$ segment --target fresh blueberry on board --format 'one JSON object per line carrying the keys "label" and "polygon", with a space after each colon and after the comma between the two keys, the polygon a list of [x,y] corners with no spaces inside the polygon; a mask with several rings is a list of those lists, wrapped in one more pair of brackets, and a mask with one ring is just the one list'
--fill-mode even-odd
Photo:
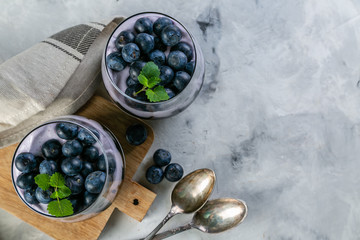
{"label": "fresh blueberry on board", "polygon": [[140,18],[135,22],[134,27],[135,31],[138,33],[147,33],[152,34],[153,30],[153,25],[152,21],[148,18],[146,17],[142,17],[144,18]]}
{"label": "fresh blueberry on board", "polygon": [[145,142],[145,141],[147,137],[147,131],[145,127],[143,125],[139,124],[135,124],[127,128],[126,133],[126,138],[129,143],[133,145],[139,145]]}
{"label": "fresh blueberry on board", "polygon": [[191,61],[187,63],[185,67],[185,71],[190,75],[192,75],[194,71],[195,67],[195,62],[193,61]]}
{"label": "fresh blueberry on board", "polygon": [[84,205],[87,206],[88,206],[94,202],[98,196],[98,194],[94,194],[87,191],[84,192],[84,196],[83,201],[84,199]]}
{"label": "fresh blueberry on board", "polygon": [[[88,146],[93,144],[97,142],[96,141],[94,137],[93,137],[89,131],[83,128],[81,128],[78,133],[77,138],[83,145]],[[99,139],[99,133],[96,131],[91,131],[96,135]]]}
{"label": "fresh blueberry on board", "polygon": [[128,87],[129,87],[133,85],[139,84],[139,82],[140,81],[136,80],[133,79],[129,76],[126,81],[127,88]]}
{"label": "fresh blueberry on board", "polygon": [[164,28],[169,25],[173,25],[173,23],[169,18],[163,17],[158,18],[154,23],[153,26],[153,30],[156,35],[160,36],[161,33]]}
{"label": "fresh blueberry on board", "polygon": [[133,62],[139,59],[140,55],[140,48],[134,43],[127,43],[122,49],[121,53],[124,60],[129,63]]}
{"label": "fresh blueberry on board", "polygon": [[128,31],[122,31],[118,36],[115,41],[115,44],[116,48],[120,51],[125,45],[129,43],[133,43],[135,39],[135,35],[132,32]]}
{"label": "fresh blueberry on board", "polygon": [[162,42],[167,46],[173,46],[179,43],[182,37],[182,35],[181,31],[177,26],[173,25],[167,25],[162,31],[160,35]]}
{"label": "fresh blueberry on board", "polygon": [[85,184],[85,188],[89,193],[93,193],[97,194],[100,193],[105,183],[106,175],[104,172],[100,171],[96,171],[92,173],[91,173],[86,177]]}
{"label": "fresh blueberry on board", "polygon": [[77,140],[69,140],[64,143],[62,147],[62,152],[65,157],[74,157],[82,153],[83,149],[83,147],[81,143]]}
{"label": "fresh blueberry on board", "polygon": [[61,168],[63,172],[64,173],[69,176],[74,176],[78,174],[82,170],[83,166],[83,162],[79,157],[76,157],[72,158],[67,158],[63,160],[61,164]]}
{"label": "fresh blueberry on board", "polygon": [[62,122],[64,123],[58,123],[55,128],[57,135],[61,138],[66,140],[70,140],[75,138],[77,136],[78,132],[78,126],[74,124],[68,123]]}
{"label": "fresh blueberry on board", "polygon": [[151,52],[150,52],[149,56],[150,60],[154,62],[156,65],[160,66],[165,64],[166,60],[166,58],[165,53],[159,50],[155,50]]}
{"label": "fresh blueberry on board", "polygon": [[19,188],[24,189],[29,189],[35,186],[35,181],[34,179],[37,174],[32,172],[28,172],[30,173],[23,173],[18,176],[16,180],[16,184]]}
{"label": "fresh blueberry on board", "polygon": [[183,175],[183,169],[180,164],[174,163],[170,163],[165,169],[164,174],[166,179],[171,182],[175,182],[181,179]]}
{"label": "fresh blueberry on board", "polygon": [[56,172],[58,171],[58,166],[56,162],[52,160],[43,160],[39,166],[39,170],[40,174],[47,174],[51,176],[52,175]]}
{"label": "fresh blueberry on board", "polygon": [[121,53],[119,52],[113,52],[106,57],[106,61],[107,67],[115,71],[122,71],[127,65],[126,61],[123,58]]}
{"label": "fresh blueberry on board", "polygon": [[31,187],[33,188],[27,189],[24,191],[24,197],[27,203],[31,204],[35,204],[39,203],[35,195],[36,187]]}
{"label": "fresh blueberry on board", "polygon": [[165,88],[165,90],[169,97],[169,99],[173,98],[175,95],[174,91],[169,88]]}
{"label": "fresh blueberry on board", "polygon": [[94,171],[94,167],[93,163],[92,163],[85,161],[83,163],[83,167],[81,171],[82,176],[86,178],[88,174],[89,175],[92,172]]}
{"label": "fresh blueberry on board", "polygon": [[157,49],[164,52],[166,51],[168,47],[162,43],[162,40],[158,37],[154,37],[154,49]]}
{"label": "fresh blueberry on board", "polygon": [[160,85],[167,85],[171,83],[174,77],[174,72],[170,67],[166,66],[161,66],[160,69],[160,78],[161,80]]}
{"label": "fresh blueberry on board", "polygon": [[32,153],[26,152],[22,153],[20,153],[15,159],[15,165],[18,170],[24,173],[27,173],[35,170],[37,166],[38,165],[35,157]]}
{"label": "fresh blueberry on board", "polygon": [[148,168],[146,172],[146,178],[148,182],[152,184],[156,184],[160,183],[163,179],[164,177],[164,173],[162,169],[160,167],[156,166],[152,166]]}
{"label": "fresh blueberry on board", "polygon": [[53,190],[51,188],[45,191],[43,190],[39,187],[38,187],[35,192],[36,199],[41,203],[46,204],[47,204],[52,201],[52,198],[50,197],[53,192]]}
{"label": "fresh blueberry on board", "polygon": [[76,176],[66,176],[65,179],[65,185],[71,190],[71,194],[74,195],[76,195],[82,192],[84,188],[84,178],[79,174],[74,175]]}
{"label": "fresh blueberry on board", "polygon": [[52,159],[56,159],[60,157],[62,154],[62,146],[60,142],[58,140],[54,139],[50,139],[43,144],[41,148],[43,156],[46,158]]}
{"label": "fresh blueberry on board", "polygon": [[185,54],[183,52],[179,51],[173,51],[169,53],[167,61],[168,65],[173,69],[177,71],[180,70],[184,69],[187,63],[187,58]]}
{"label": "fresh blueberry on board", "polygon": [[155,151],[153,155],[153,159],[156,165],[160,167],[161,167],[165,166],[169,164],[171,160],[171,155],[169,151],[163,149],[159,149]]}
{"label": "fresh blueberry on board", "polygon": [[172,51],[179,51],[183,52],[186,56],[188,61],[191,61],[193,57],[193,52],[192,48],[188,43],[184,42],[179,42],[179,43],[172,47],[171,50]]}
{"label": "fresh blueberry on board", "polygon": [[146,62],[142,61],[137,61],[133,62],[130,66],[129,71],[129,75],[133,80],[138,82],[138,77],[142,69],[146,64]]}
{"label": "fresh blueberry on board", "polygon": [[190,81],[191,78],[189,74],[183,71],[178,71],[177,73],[176,71],[175,77],[173,83],[174,87],[179,91],[182,91]]}
{"label": "fresh blueberry on board", "polygon": [[145,33],[141,33],[137,35],[135,39],[135,43],[137,44],[140,49],[142,53],[146,54],[150,52],[154,49],[155,44],[154,42],[154,38],[152,35]]}
{"label": "fresh blueberry on board", "polygon": [[99,156],[99,152],[97,148],[94,146],[84,147],[81,157],[84,158],[82,159],[90,162],[95,162]]}

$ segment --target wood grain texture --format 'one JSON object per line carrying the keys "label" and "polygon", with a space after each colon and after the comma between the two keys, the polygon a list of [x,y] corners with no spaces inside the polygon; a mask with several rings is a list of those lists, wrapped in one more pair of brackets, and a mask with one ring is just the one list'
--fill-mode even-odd
{"label": "wood grain texture", "polygon": [[[88,103],[77,112],[77,114],[94,120],[106,126],[112,131],[119,141],[124,150],[126,162],[125,178],[121,185],[116,198],[110,207],[95,217],[80,222],[72,223],[65,223],[57,221],[38,215],[27,207],[20,199],[17,195],[13,187],[11,177],[11,165],[13,154],[18,144],[15,144],[0,150],[0,208],[5,210],[44,232],[56,239],[97,239],[102,231],[115,208],[117,208],[131,217],[139,221],[143,219],[155,198],[156,194],[131,180],[136,171],[152,144],[154,137],[152,129],[141,121],[130,116],[120,110],[112,103],[98,96],[94,96]],[[147,128],[148,134],[147,140],[139,146],[133,146],[128,143],[125,138],[125,134],[127,127],[140,121]]]}

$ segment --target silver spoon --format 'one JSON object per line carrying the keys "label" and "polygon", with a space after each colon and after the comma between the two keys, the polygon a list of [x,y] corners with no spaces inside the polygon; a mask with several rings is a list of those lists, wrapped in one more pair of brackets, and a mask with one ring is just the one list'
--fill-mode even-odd
{"label": "silver spoon", "polygon": [[185,225],[159,234],[154,237],[153,240],[158,240],[166,238],[187,230],[194,228],[206,233],[217,233],[222,232],[234,227],[242,222],[246,218],[247,214],[247,206],[245,201],[228,198],[217,199],[208,201],[199,211],[195,213],[191,222]]}
{"label": "silver spoon", "polygon": [[144,240],[149,240],[153,238],[156,233],[161,229],[168,220],[177,214],[184,213],[191,213],[196,211],[200,209],[205,204],[211,193],[213,189],[215,182],[216,177],[214,171],[207,169],[199,169],[192,172],[187,175],[177,183],[172,192],[171,198],[172,200],[172,206],[168,214],[162,221]]}

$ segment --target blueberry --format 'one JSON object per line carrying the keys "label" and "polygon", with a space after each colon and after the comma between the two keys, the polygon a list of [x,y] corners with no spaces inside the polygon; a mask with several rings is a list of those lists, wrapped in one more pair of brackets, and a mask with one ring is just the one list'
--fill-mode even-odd
{"label": "blueberry", "polygon": [[94,167],[92,163],[88,162],[84,161],[86,162],[83,162],[83,167],[81,171],[82,176],[86,178],[87,175],[94,171]]}
{"label": "blueberry", "polygon": [[135,39],[135,42],[139,47],[143,54],[144,53],[146,54],[150,52],[154,49],[155,42],[154,44],[154,38],[153,36],[146,33],[141,33],[137,35]]}
{"label": "blueberry", "polygon": [[69,176],[74,176],[80,172],[82,170],[83,166],[83,161],[78,157],[74,157],[76,158],[67,158],[63,160],[61,164],[61,168],[64,173]]}
{"label": "blueberry", "polygon": [[90,162],[95,162],[99,156],[99,152],[97,148],[93,146],[91,146],[84,148],[84,149],[81,156],[82,156],[83,159]]}
{"label": "blueberry", "polygon": [[177,26],[173,25],[167,25],[162,31],[160,35],[162,42],[167,46],[173,46],[180,42],[181,38],[182,38],[182,34],[180,30]]}
{"label": "blueberry", "polygon": [[175,95],[174,91],[169,88],[165,88],[165,90],[169,97],[169,99],[173,98]]}
{"label": "blueberry", "polygon": [[133,79],[129,76],[126,81],[126,83],[127,87],[131,87],[130,86],[139,84],[139,82],[140,81],[136,80]]}
{"label": "blueberry", "polygon": [[62,152],[65,157],[74,157],[82,153],[83,149],[83,147],[81,143],[77,140],[70,140],[66,142],[65,142],[62,147]]}
{"label": "blueberry", "polygon": [[138,76],[143,68],[146,64],[144,61],[137,61],[133,62],[130,66],[129,73],[129,75],[133,80],[138,81]]}
{"label": "blueberry", "polygon": [[16,184],[19,188],[24,189],[28,189],[32,188],[35,184],[35,180],[34,179],[37,174],[32,172],[28,172],[30,173],[23,173],[18,176],[16,180]]}
{"label": "blueberry", "polygon": [[50,139],[43,144],[41,148],[43,156],[46,158],[52,159],[56,159],[60,157],[62,153],[61,149],[62,147],[61,143],[58,140],[54,139]]}
{"label": "blueberry", "polygon": [[129,143],[133,145],[139,145],[146,141],[147,135],[147,131],[145,127],[143,125],[139,124],[135,124],[127,128],[126,133],[126,138]]}
{"label": "blueberry", "polygon": [[169,18],[163,17],[158,18],[154,23],[153,26],[153,30],[156,35],[160,36],[161,33],[164,28],[169,25],[173,25],[173,23]]}
{"label": "blueberry", "polygon": [[146,172],[146,177],[147,181],[153,184],[157,184],[161,182],[162,181],[164,177],[164,173],[162,169],[160,167],[154,166],[152,166],[148,168]]}
{"label": "blueberry", "polygon": [[24,193],[24,197],[27,203],[31,204],[35,204],[39,203],[38,200],[37,200],[35,195],[36,187],[33,187],[29,189],[26,189]]}
{"label": "blueberry", "polygon": [[144,18],[140,18],[135,22],[134,27],[135,31],[138,33],[147,33],[152,34],[153,30],[153,25],[152,21],[148,18],[146,17],[142,17]]}
{"label": "blueberry", "polygon": [[121,71],[125,68],[127,64],[123,58],[121,53],[119,52],[114,52],[110,54],[106,57],[106,63],[107,67],[115,71]]}
{"label": "blueberry", "polygon": [[75,195],[81,193],[84,188],[84,178],[79,174],[78,174],[74,176],[66,176],[65,179],[65,185],[70,189],[72,194]]}
{"label": "blueberry", "polygon": [[191,61],[187,63],[185,67],[185,71],[190,75],[192,75],[194,71],[195,67],[195,62],[193,61]]}
{"label": "blueberry", "polygon": [[179,43],[172,47],[171,50],[171,51],[175,51],[177,50],[183,52],[186,56],[188,61],[191,61],[193,57],[193,52],[192,48],[188,43],[184,42],[179,42]]}
{"label": "blueberry", "polygon": [[187,58],[185,54],[183,52],[179,51],[173,51],[169,53],[168,57],[167,62],[170,67],[175,70],[180,70],[184,69],[187,63]]}
{"label": "blueberry", "polygon": [[130,63],[135,61],[139,59],[140,55],[140,50],[138,46],[134,43],[127,43],[123,48],[121,52],[122,54],[122,56],[125,61]]}
{"label": "blueberry", "polygon": [[134,95],[144,87],[140,84],[135,84],[137,85],[132,85],[125,90],[125,94],[140,101],[147,101],[147,97],[144,91],[139,93],[140,94]]}
{"label": "blueberry", "polygon": [[155,50],[151,52],[150,51],[149,57],[151,61],[153,61],[156,65],[160,66],[165,64],[166,58],[165,53],[159,50]]}
{"label": "blueberry", "polygon": [[116,48],[120,51],[126,44],[134,42],[135,38],[135,36],[132,32],[128,31],[122,31],[118,36],[115,41],[115,44]]}
{"label": "blueberry", "polygon": [[37,163],[37,166],[39,166],[42,161],[45,160],[42,156],[35,156],[35,159]]}
{"label": "blueberry", "polygon": [[[96,143],[96,139],[93,137],[89,131],[83,128],[82,127],[79,131],[78,135],[77,137],[80,142],[82,142],[82,144],[88,146],[93,144]],[[99,139],[99,133],[92,131]]]}
{"label": "blueberry", "polygon": [[91,173],[86,177],[85,184],[85,186],[86,190],[90,193],[100,193],[105,183],[106,178],[106,174],[104,172],[100,171],[96,171]]}
{"label": "blueberry", "polygon": [[81,199],[77,196],[72,196],[67,199],[71,202],[73,209],[74,214],[78,212],[80,210],[81,206]]}
{"label": "blueberry", "polygon": [[104,155],[103,154],[101,155],[100,156],[97,163],[97,168],[100,170],[105,172],[106,170],[106,164]]}
{"label": "blueberry", "polygon": [[37,166],[37,162],[35,157],[33,154],[26,152],[16,155],[18,156],[15,159],[15,165],[18,170],[24,173],[26,173],[35,170]]}
{"label": "blueberry", "polygon": [[154,49],[157,49],[164,52],[166,51],[168,47],[162,43],[161,39],[158,37],[154,37]]}
{"label": "blueberry", "polygon": [[191,78],[189,74],[183,71],[178,71],[177,73],[176,71],[175,77],[173,83],[173,84],[178,91],[182,91],[190,81]]}
{"label": "blueberry", "polygon": [[183,169],[180,164],[175,163],[171,163],[173,164],[169,164],[165,169],[164,174],[166,179],[171,182],[175,182],[181,179],[183,175]]}
{"label": "blueberry", "polygon": [[161,66],[160,69],[160,78],[161,80],[160,85],[166,85],[171,83],[174,77],[174,73],[172,69],[170,67],[166,66]]}
{"label": "blueberry", "polygon": [[169,164],[171,160],[171,155],[169,151],[163,149],[159,149],[155,151],[153,155],[153,159],[156,165],[160,167],[161,167],[165,166]]}
{"label": "blueberry", "polygon": [[84,205],[87,206],[91,205],[94,202],[98,196],[98,194],[94,194],[87,191],[85,191],[84,194]]}
{"label": "blueberry", "polygon": [[62,122],[64,123],[58,123],[55,128],[57,135],[61,138],[66,140],[70,140],[75,138],[77,136],[78,132],[78,126],[74,124],[68,123]]}
{"label": "blueberry", "polygon": [[47,174],[51,176],[52,175],[56,172],[58,171],[58,166],[56,162],[52,160],[45,160],[43,161],[42,161],[39,167],[39,170],[40,174]]}
{"label": "blueberry", "polygon": [[43,190],[39,187],[38,187],[35,192],[35,196],[36,198],[40,203],[47,204],[52,201],[52,198],[50,197],[53,192],[52,188],[45,191]]}

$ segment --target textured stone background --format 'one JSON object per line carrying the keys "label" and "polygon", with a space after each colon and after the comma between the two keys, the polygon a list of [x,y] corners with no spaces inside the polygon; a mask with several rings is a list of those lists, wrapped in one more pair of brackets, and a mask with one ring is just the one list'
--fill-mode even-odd
{"label": "textured stone background", "polygon": [[[360,158],[360,84],[359,80],[360,62],[360,2],[353,0],[285,0],[271,1],[259,0],[181,1],[125,1],[65,0],[61,1],[25,0],[0,1],[0,63],[56,32],[70,26],[84,22],[110,18],[117,15],[127,16],[142,11],[158,11],[166,13],[180,20],[197,38],[204,52],[206,63],[206,80],[204,88],[195,102],[184,112],[173,118],[151,122],[156,134],[154,147],[134,178],[156,192],[158,196],[143,222],[139,223],[117,211],[113,216],[99,239],[133,239],[146,235],[165,215],[170,207],[170,195],[173,185],[165,181],[156,187],[148,184],[143,179],[145,168],[151,164],[150,155],[159,147],[169,149],[174,157],[174,161],[183,164],[186,173],[200,167],[209,167],[215,170],[217,175],[217,184],[212,197],[232,197],[244,199],[249,207],[249,216],[239,227],[220,235],[203,234],[194,229],[172,239],[319,239],[357,239],[360,235]],[[48,239],[49,237],[0,209],[0,239]],[[184,223],[192,218],[188,215],[174,217],[164,229]]]}

